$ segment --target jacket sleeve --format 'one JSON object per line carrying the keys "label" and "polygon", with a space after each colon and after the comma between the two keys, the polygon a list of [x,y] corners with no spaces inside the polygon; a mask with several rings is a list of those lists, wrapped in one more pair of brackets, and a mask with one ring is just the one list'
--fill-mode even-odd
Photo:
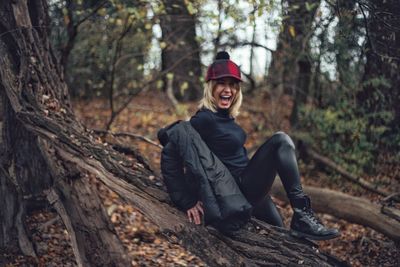
{"label": "jacket sleeve", "polygon": [[164,181],[171,199],[174,204],[181,210],[186,211],[191,208],[196,204],[198,200],[196,195],[191,192],[190,188],[187,184],[184,174],[183,160],[182,160],[173,144],[170,142],[165,145],[162,151],[161,158],[161,170]]}

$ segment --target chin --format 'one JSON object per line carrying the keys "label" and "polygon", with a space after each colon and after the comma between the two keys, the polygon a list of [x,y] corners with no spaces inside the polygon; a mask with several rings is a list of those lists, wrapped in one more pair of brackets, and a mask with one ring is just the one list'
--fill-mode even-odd
{"label": "chin", "polygon": [[227,110],[232,106],[218,106],[219,109]]}
{"label": "chin", "polygon": [[232,105],[230,104],[228,105],[218,105],[216,106],[220,109],[230,109]]}

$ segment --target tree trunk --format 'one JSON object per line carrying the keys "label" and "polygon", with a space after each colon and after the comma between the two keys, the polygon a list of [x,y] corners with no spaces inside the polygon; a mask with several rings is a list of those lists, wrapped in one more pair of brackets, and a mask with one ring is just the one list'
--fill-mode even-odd
{"label": "tree trunk", "polygon": [[[60,79],[61,73],[51,52],[47,36],[47,5],[45,1],[22,1],[3,1],[0,7],[1,16],[0,23],[0,50],[2,57],[0,61],[0,69],[4,116],[2,134],[3,145],[1,162],[2,178],[1,183],[3,193],[1,197],[3,202],[12,204],[9,210],[5,209],[1,219],[2,229],[11,231],[3,231],[2,247],[11,244],[14,250],[19,249],[24,254],[35,256],[35,253],[24,230],[24,218],[26,202],[35,200],[38,195],[45,193],[57,210],[69,231],[78,266],[108,265],[128,265],[122,244],[116,237],[111,223],[95,191],[89,187],[87,180],[80,178],[81,172],[73,166],[60,159],[52,142],[39,136],[34,129],[40,131],[40,126],[61,116],[67,121],[75,123],[70,107],[67,91],[64,81]],[[80,127],[75,124],[69,127]],[[58,138],[54,134],[52,138]]]}
{"label": "tree trunk", "polygon": [[[368,5],[360,5],[364,17],[367,36],[366,49],[365,48],[366,62],[362,89],[357,95],[358,104],[363,108],[362,112],[371,114],[369,121],[369,129],[375,129],[379,127],[384,127],[388,129],[384,132],[388,140],[393,139],[395,144],[398,139],[398,135],[400,130],[400,64],[400,31],[399,27],[400,23],[400,2],[396,0],[382,0],[378,1],[368,1]],[[380,142],[382,138],[375,136],[376,142]],[[389,150],[396,150],[392,145]],[[375,138],[370,134],[369,139]],[[397,149],[399,147],[397,141]],[[367,12],[369,13],[367,18]]]}
{"label": "tree trunk", "polygon": [[[3,120],[1,135],[2,142],[1,147],[0,169],[1,173],[0,177],[1,189],[0,200],[5,208],[1,210],[0,222],[2,230],[1,242],[0,247],[3,247],[7,251],[19,252],[31,256],[37,256],[31,243],[24,224],[24,220],[26,212],[26,205],[30,202],[34,202],[42,192],[42,188],[49,186],[50,182],[50,178],[47,172],[43,159],[40,155],[40,150],[36,142],[36,138],[25,129],[21,123],[17,120],[3,89],[0,84],[1,93]],[[41,177],[41,179],[31,179],[31,177]]]}
{"label": "tree trunk", "polygon": [[165,14],[160,17],[160,24],[162,31],[162,41],[165,46],[162,50],[162,71],[168,73],[173,74],[173,77],[166,75],[164,79],[164,88],[166,91],[167,79],[173,79],[173,89],[176,99],[182,101],[197,100],[201,97],[202,89],[201,84],[199,79],[202,75],[200,61],[200,48],[196,40],[195,23],[195,16],[188,11],[185,1],[181,0],[163,0],[165,10]]}
{"label": "tree trunk", "polygon": [[[66,87],[51,51],[47,38],[46,15],[47,6],[45,1],[34,1],[28,6],[26,1],[8,1],[0,2],[0,85],[6,105],[5,109],[10,115],[4,116],[0,186],[2,203],[12,203],[10,209],[2,209],[1,229],[10,229],[14,235],[6,234],[0,244],[5,245],[4,240],[10,240],[17,247],[20,231],[12,228],[23,221],[20,208],[26,195],[21,182],[29,174],[31,180],[38,184],[38,192],[44,192],[50,202],[60,215],[71,237],[72,246],[79,266],[128,266],[129,262],[122,246],[99,200],[97,193],[89,184],[85,174],[92,173],[108,187],[144,213],[148,218],[159,226],[161,232],[172,242],[178,242],[200,257],[211,266],[262,266],[275,265],[341,266],[345,264],[318,251],[313,243],[291,237],[286,230],[277,228],[255,221],[231,237],[224,236],[211,227],[196,226],[188,222],[185,215],[171,206],[166,192],[159,187],[160,179],[148,179],[155,174],[137,159],[128,159],[116,151],[100,142],[73,117],[68,101]],[[24,160],[31,160],[34,164],[15,165],[17,159]],[[29,152],[11,145],[17,143],[30,148]],[[45,172],[49,175],[44,178],[40,174]],[[23,247],[19,244],[24,253],[29,254]],[[44,27],[34,27],[30,25],[38,25]]]}
{"label": "tree trunk", "polygon": [[358,39],[361,34],[360,31],[360,23],[354,11],[356,6],[356,1],[351,0],[349,1],[344,1],[338,5],[336,10],[338,21],[335,32],[335,38],[334,42],[337,74],[340,82],[340,86],[346,88],[353,88],[359,79],[354,75],[359,73],[356,67],[359,65],[354,63],[354,56],[355,58],[358,47]]}
{"label": "tree trunk", "polygon": [[312,63],[309,56],[309,48],[308,41],[312,34],[312,23],[320,2],[319,0],[305,1],[295,0],[282,1],[282,9],[287,11],[283,20],[283,28],[279,36],[277,50],[273,53],[271,66],[269,69],[268,78],[271,89],[276,94],[286,94],[292,96],[294,101],[294,105],[291,117],[292,124],[296,123],[298,119],[298,110],[299,106],[305,103],[309,92]]}

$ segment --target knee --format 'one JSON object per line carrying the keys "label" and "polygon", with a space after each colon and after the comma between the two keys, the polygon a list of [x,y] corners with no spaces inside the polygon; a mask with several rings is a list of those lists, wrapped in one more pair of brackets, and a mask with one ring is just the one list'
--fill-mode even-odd
{"label": "knee", "polygon": [[290,137],[290,136],[286,134],[286,133],[282,131],[277,131],[279,132],[274,133],[274,135],[272,136],[275,140],[276,143],[280,145],[287,145],[295,149],[295,146],[293,141]]}

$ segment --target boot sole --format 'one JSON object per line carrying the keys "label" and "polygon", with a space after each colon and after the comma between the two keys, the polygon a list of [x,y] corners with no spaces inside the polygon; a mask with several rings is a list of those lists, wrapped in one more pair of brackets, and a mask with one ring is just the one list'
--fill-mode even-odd
{"label": "boot sole", "polygon": [[324,236],[317,236],[304,233],[296,231],[297,230],[291,230],[290,233],[293,236],[299,238],[306,238],[312,240],[319,240],[317,241],[328,240],[333,239],[340,236],[340,233],[333,234]]}

